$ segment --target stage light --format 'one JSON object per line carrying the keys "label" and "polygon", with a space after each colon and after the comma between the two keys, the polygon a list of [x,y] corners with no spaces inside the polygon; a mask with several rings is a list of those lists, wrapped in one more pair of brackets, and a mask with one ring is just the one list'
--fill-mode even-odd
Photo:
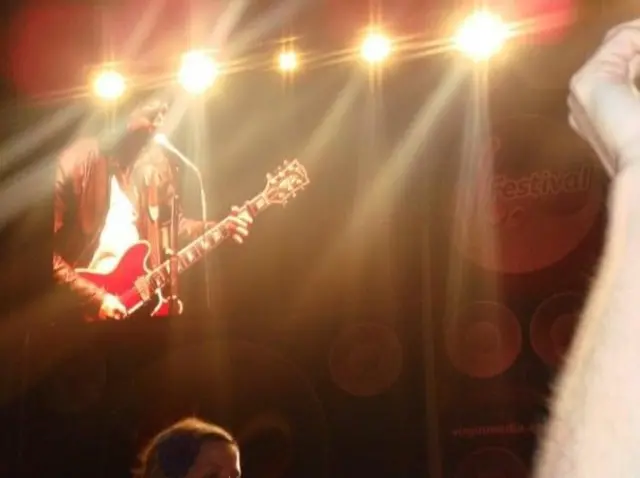
{"label": "stage light", "polygon": [[186,91],[193,94],[200,94],[207,90],[215,81],[219,73],[219,67],[212,57],[201,51],[192,51],[183,55],[181,66],[178,75],[178,80]]}
{"label": "stage light", "polygon": [[278,58],[278,62],[280,70],[284,72],[290,72],[295,70],[298,66],[298,59],[296,53],[293,51],[284,51],[280,53]]}
{"label": "stage light", "polygon": [[455,36],[454,41],[456,48],[476,61],[482,61],[488,59],[500,51],[504,44],[511,34],[511,29],[499,16],[485,11],[481,11],[473,14],[466,19],[460,27]]}
{"label": "stage light", "polygon": [[95,76],[93,83],[93,92],[98,98],[109,101],[114,101],[120,98],[124,94],[126,87],[126,83],[123,75],[114,70],[106,70],[99,73]]}
{"label": "stage light", "polygon": [[372,64],[379,63],[387,59],[391,52],[391,40],[386,36],[380,33],[370,33],[365,39],[361,47],[361,54],[364,60]]}

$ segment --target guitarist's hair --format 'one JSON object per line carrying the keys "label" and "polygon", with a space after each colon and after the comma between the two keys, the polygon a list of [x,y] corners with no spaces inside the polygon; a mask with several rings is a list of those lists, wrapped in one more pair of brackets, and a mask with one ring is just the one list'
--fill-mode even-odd
{"label": "guitarist's hair", "polygon": [[197,457],[203,444],[207,442],[222,442],[237,447],[237,442],[230,433],[221,427],[201,420],[192,416],[177,422],[162,431],[149,441],[140,455],[138,468],[133,471],[134,478],[170,478],[186,476]]}

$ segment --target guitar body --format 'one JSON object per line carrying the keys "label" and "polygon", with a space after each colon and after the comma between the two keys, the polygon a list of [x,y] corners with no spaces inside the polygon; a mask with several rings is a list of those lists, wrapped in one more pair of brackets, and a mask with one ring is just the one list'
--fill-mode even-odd
{"label": "guitar body", "polygon": [[[150,252],[149,242],[140,241],[129,248],[110,272],[104,273],[95,272],[89,269],[76,269],[76,273],[100,287],[108,293],[118,297],[126,308],[129,314],[144,314],[154,316],[168,315],[170,307],[168,300],[163,297],[161,291],[153,292],[146,297],[142,295],[147,295],[137,289],[135,285],[138,278],[146,276],[149,272],[148,263]],[[179,301],[179,314],[184,306]],[[86,318],[90,321],[96,320],[95,316]]]}

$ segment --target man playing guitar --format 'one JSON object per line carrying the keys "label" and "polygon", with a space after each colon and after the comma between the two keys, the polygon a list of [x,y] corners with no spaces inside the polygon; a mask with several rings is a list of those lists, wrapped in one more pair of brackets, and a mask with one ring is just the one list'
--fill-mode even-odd
{"label": "man playing guitar", "polygon": [[[162,102],[150,102],[136,109],[129,117],[125,129],[108,140],[81,139],[73,143],[60,155],[56,172],[54,206],[54,240],[53,273],[55,281],[70,290],[78,300],[85,313],[99,319],[124,319],[129,311],[118,297],[78,272],[76,268],[86,268],[99,272],[106,272],[115,267],[122,256],[131,246],[145,240],[149,246],[148,265],[153,268],[163,261],[163,228],[168,227],[172,197],[176,192],[175,176],[168,158],[151,141],[168,107]],[[248,209],[234,207],[225,222],[225,230],[240,244],[247,235],[252,218]],[[186,219],[178,208],[178,229],[179,239],[195,238],[206,230],[202,222]]]}

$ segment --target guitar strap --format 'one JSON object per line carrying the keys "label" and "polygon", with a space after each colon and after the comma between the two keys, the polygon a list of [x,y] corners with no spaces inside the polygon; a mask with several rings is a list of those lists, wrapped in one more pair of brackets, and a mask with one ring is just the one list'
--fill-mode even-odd
{"label": "guitar strap", "polygon": [[155,267],[165,260],[165,252],[170,245],[169,234],[171,216],[167,198],[168,192],[168,186],[167,182],[171,180],[171,175],[166,172],[168,165],[164,156],[155,148],[150,148],[143,152],[139,162],[139,171],[138,180],[140,195],[139,209],[140,213],[140,222],[139,227],[144,239],[148,240],[150,247],[150,266]]}
{"label": "guitar strap", "polygon": [[144,175],[144,187],[141,196],[143,204],[141,204],[141,211],[144,211],[146,222],[141,229],[145,231],[146,238],[150,244],[151,254],[150,261],[152,266],[158,265],[162,258],[162,241],[160,213],[161,207],[159,196],[157,174],[154,174],[153,168],[149,168]]}

